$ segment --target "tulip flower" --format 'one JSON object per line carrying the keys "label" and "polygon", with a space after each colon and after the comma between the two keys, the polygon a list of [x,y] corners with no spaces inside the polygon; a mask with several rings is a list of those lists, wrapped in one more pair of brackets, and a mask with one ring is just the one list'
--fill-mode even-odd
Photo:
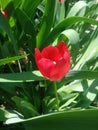
{"label": "tulip flower", "polygon": [[58,46],[51,46],[45,47],[42,51],[41,53],[40,51],[37,47],[35,50],[35,57],[36,63],[38,67],[39,70],[44,77],[52,81],[60,80],[69,72],[70,68],[70,53],[68,49],[66,44],[63,41],[59,43]]}
{"label": "tulip flower", "polygon": [[8,12],[6,11],[1,11],[3,15],[7,18],[8,16]]}
{"label": "tulip flower", "polygon": [[62,4],[62,0],[59,0],[59,3]]}

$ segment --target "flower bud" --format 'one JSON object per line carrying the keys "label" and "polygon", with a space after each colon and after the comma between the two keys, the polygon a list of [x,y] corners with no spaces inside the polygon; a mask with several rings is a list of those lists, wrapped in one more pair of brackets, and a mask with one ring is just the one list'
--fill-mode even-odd
{"label": "flower bud", "polygon": [[41,53],[40,51],[37,47],[35,50],[35,57],[36,63],[38,67],[39,70],[44,77],[52,81],[60,80],[69,72],[70,68],[70,53],[68,49],[66,44],[63,42],[61,42],[57,45],[59,46],[54,47],[56,46],[51,46],[45,47],[42,51]]}
{"label": "flower bud", "polygon": [[8,12],[6,11],[2,11],[2,13],[7,19],[8,17]]}

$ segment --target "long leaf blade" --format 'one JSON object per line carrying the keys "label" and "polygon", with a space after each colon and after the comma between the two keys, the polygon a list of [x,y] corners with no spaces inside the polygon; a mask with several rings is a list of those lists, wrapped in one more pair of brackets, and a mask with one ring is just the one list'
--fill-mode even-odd
{"label": "long leaf blade", "polygon": [[[0,74],[0,82],[28,82],[42,80],[46,80],[40,73],[39,71],[31,71],[33,72],[28,72],[14,73],[4,74]],[[66,77],[61,80],[58,84],[61,85],[66,84],[64,83],[68,82],[79,79],[98,79],[98,72],[96,71],[70,71],[66,76]]]}
{"label": "long leaf blade", "polygon": [[60,33],[69,28],[73,25],[79,22],[85,22],[93,24],[98,25],[98,21],[91,18],[81,17],[74,16],[72,17],[66,18],[55,27],[50,33],[47,38],[44,42],[42,46],[41,45],[42,48],[50,43],[52,43],[60,34]]}
{"label": "long leaf blade", "polygon": [[32,72],[27,72],[15,73],[11,74],[13,73],[7,74],[0,74],[0,82],[13,82],[11,83],[18,82],[28,82],[41,80],[45,80],[41,75],[39,72],[40,71],[34,71]]}
{"label": "long leaf blade", "polygon": [[[93,109],[91,110],[79,110],[75,111],[67,112],[54,113],[41,116],[36,117],[29,119],[25,120],[21,120],[20,122],[24,122],[23,123],[27,129],[32,130],[32,129],[37,130],[46,130],[46,129],[48,130],[56,128],[54,129],[59,130],[88,130],[86,129],[92,130],[96,130],[98,127],[97,123],[98,115],[98,109]],[[8,124],[12,123],[12,121],[11,123],[9,119],[8,121],[7,119],[6,124]]]}
{"label": "long leaf blade", "polygon": [[0,59],[0,66],[7,64],[12,62],[26,57],[28,55],[24,55],[20,56],[16,56],[12,57],[8,58],[10,57],[6,58]]}

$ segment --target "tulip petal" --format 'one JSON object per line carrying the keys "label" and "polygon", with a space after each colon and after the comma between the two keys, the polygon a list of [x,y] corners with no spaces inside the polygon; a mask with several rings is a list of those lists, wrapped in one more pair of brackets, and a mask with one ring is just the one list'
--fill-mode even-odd
{"label": "tulip petal", "polygon": [[38,63],[38,67],[43,76],[51,80],[51,79],[50,75],[52,70],[54,70],[55,63],[54,65],[53,62],[51,60],[44,58],[43,58],[39,60]]}
{"label": "tulip petal", "polygon": [[53,61],[57,61],[60,57],[60,54],[58,49],[56,48],[58,47],[51,46],[47,46],[49,47],[44,48],[42,52],[42,57],[47,58],[45,59],[49,59]]}
{"label": "tulip petal", "polygon": [[41,58],[42,58],[41,53],[37,47],[35,50],[35,57],[37,63]]}
{"label": "tulip petal", "polygon": [[62,0],[59,0],[59,3],[62,4]]}
{"label": "tulip petal", "polygon": [[66,44],[62,41],[62,42],[59,43],[57,47],[59,51],[59,52],[61,55],[62,57],[66,51],[69,55],[69,53],[68,48]]}
{"label": "tulip petal", "polygon": [[68,72],[70,68],[70,66],[69,62],[63,59],[62,59],[58,61],[55,67],[55,71],[52,71],[51,74],[51,79],[54,80],[61,80]]}

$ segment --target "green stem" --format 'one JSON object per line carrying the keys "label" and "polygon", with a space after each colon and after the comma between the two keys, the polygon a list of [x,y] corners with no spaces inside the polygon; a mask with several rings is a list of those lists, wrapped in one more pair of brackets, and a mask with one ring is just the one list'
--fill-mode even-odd
{"label": "green stem", "polygon": [[56,81],[52,82],[54,83],[54,88],[56,99],[57,107],[57,111],[59,111],[59,100],[58,96],[57,89]]}
{"label": "green stem", "polygon": [[14,73],[14,71],[9,63],[8,65],[12,73]]}
{"label": "green stem", "polygon": [[18,62],[19,71],[22,72],[22,70],[21,65],[19,59]]}

